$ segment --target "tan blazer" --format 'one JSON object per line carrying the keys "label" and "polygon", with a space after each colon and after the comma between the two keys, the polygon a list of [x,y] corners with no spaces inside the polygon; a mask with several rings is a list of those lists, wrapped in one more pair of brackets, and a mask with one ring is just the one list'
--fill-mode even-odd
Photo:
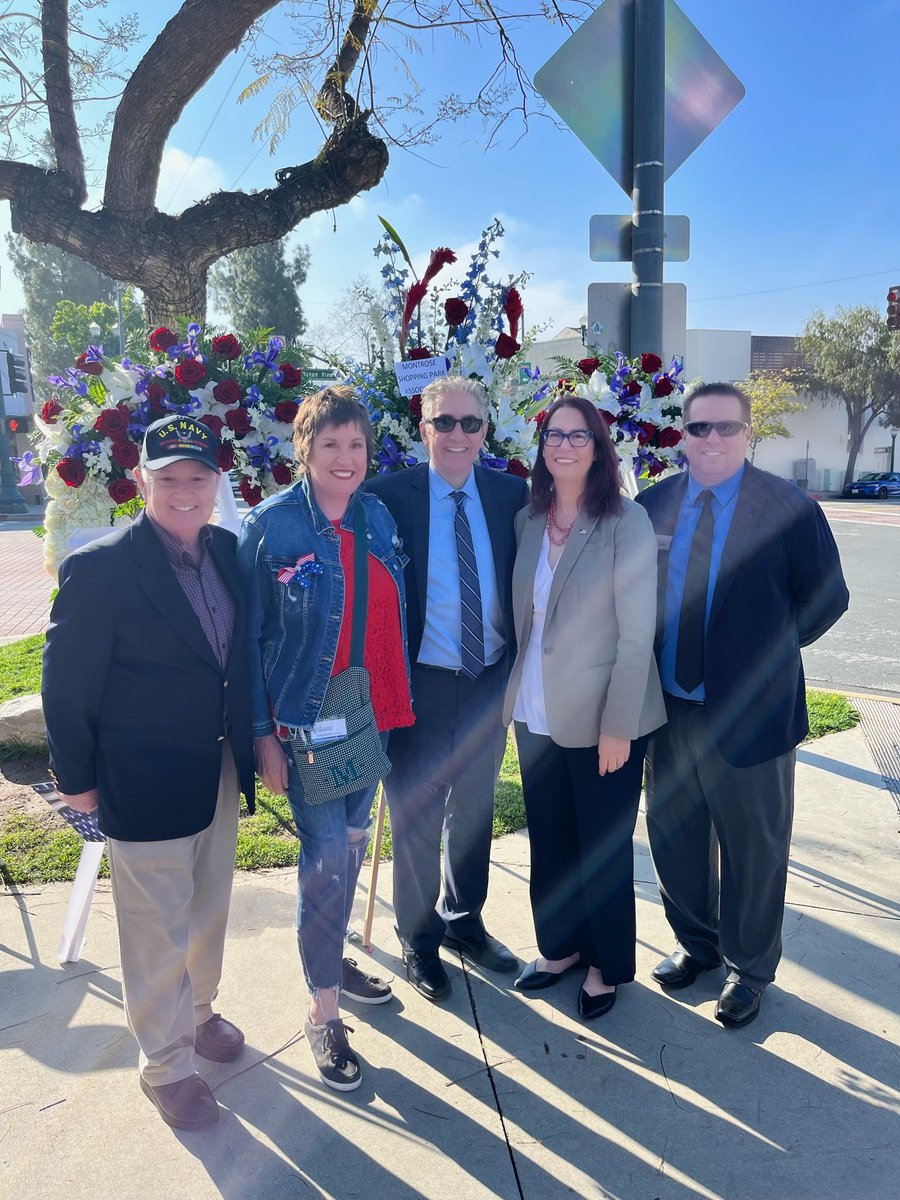
{"label": "tan blazer", "polygon": [[[623,497],[621,513],[592,520],[580,513],[555,569],[545,622],[542,659],[546,710],[551,738],[560,746],[573,747],[595,745],[602,733],[632,741],[664,724],[666,716],[653,649],[656,620],[657,543],[653,528],[643,508]],[[513,609],[518,649],[505,696],[504,723],[510,724],[531,631],[534,582],[547,516],[531,517],[527,507],[516,515],[518,551],[513,574]]]}

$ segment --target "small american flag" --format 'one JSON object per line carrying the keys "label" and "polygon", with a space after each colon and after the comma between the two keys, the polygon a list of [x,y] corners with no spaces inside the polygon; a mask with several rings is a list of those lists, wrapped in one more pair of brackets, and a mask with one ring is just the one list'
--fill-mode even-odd
{"label": "small american flag", "polygon": [[315,560],[315,554],[311,552],[304,555],[297,560],[293,567],[285,567],[280,570],[277,575],[278,581],[283,584],[288,584],[296,577],[297,573],[304,564]]}
{"label": "small american flag", "polygon": [[60,797],[55,784],[51,782],[33,785],[33,790],[50,804],[51,808],[76,830],[75,831],[86,841],[93,842],[105,842],[105,836],[99,828],[97,810],[89,813],[84,813],[76,810],[67,805]]}

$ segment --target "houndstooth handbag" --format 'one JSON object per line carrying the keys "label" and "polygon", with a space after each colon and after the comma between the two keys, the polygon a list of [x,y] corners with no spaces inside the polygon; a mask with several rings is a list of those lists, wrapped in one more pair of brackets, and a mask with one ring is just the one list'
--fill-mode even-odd
{"label": "houndstooth handbag", "polygon": [[346,735],[331,741],[313,741],[310,729],[300,729],[292,732],[290,739],[291,752],[304,792],[304,800],[310,804],[321,804],[375,786],[392,768],[384,752],[371,703],[369,674],[363,664],[368,592],[368,560],[366,519],[363,503],[356,499],[354,515],[354,594],[350,666],[329,680],[317,723],[333,719],[343,719],[346,724]]}

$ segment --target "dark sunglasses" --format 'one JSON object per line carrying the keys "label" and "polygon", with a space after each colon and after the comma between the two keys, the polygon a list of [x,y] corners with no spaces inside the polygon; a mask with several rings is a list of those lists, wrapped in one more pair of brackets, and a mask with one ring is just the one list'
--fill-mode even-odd
{"label": "dark sunglasses", "polygon": [[432,425],[435,430],[442,433],[450,433],[458,423],[465,434],[475,434],[482,430],[484,423],[482,418],[472,415],[468,415],[461,418],[456,418],[448,414],[440,414],[432,418],[425,419],[424,423]]}
{"label": "dark sunglasses", "polygon": [[711,421],[692,421],[684,424],[684,431],[694,438],[707,438],[714,428],[719,436],[729,438],[735,436],[742,430],[749,428],[746,422],[734,420]]}

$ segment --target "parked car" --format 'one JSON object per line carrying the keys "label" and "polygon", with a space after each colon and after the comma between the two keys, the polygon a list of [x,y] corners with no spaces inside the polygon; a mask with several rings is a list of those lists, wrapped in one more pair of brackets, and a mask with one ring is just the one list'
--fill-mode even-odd
{"label": "parked car", "polygon": [[845,485],[842,492],[843,497],[872,497],[884,499],[890,496],[900,496],[900,472],[870,472],[864,474],[857,480]]}

